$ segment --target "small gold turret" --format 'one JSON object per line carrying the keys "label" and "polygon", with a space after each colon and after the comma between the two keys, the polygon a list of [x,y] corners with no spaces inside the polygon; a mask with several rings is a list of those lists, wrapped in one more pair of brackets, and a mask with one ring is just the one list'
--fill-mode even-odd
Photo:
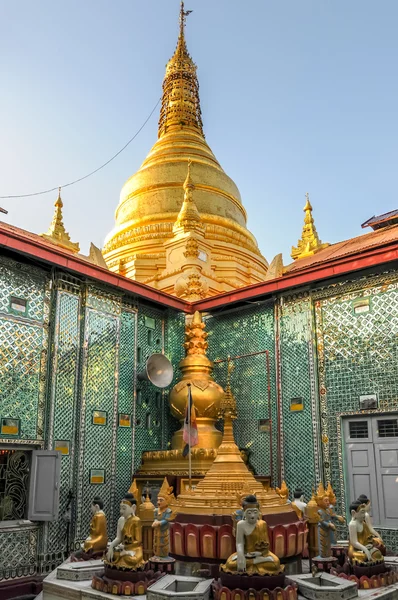
{"label": "small gold turret", "polygon": [[80,249],[79,244],[71,242],[70,235],[66,230],[63,221],[63,216],[62,212],[63,204],[61,197],[61,188],[59,188],[58,197],[54,205],[55,209],[54,215],[51,224],[47,233],[40,234],[40,236],[57,245],[78,254]]}
{"label": "small gold turret", "polygon": [[291,257],[295,260],[312,255],[329,245],[328,243],[322,243],[317,233],[312,214],[312,206],[309,199],[309,195],[307,191],[306,196],[306,203],[304,208],[305,216],[302,237],[298,241],[297,247],[292,247]]}
{"label": "small gold turret", "polygon": [[257,481],[244,462],[238,447],[235,442],[233,428],[233,419],[237,417],[236,402],[231,390],[229,380],[232,369],[230,360],[228,370],[229,376],[225,395],[220,404],[220,413],[224,420],[224,429],[222,443],[218,449],[217,456],[204,478],[197,484],[196,489],[181,493],[171,507],[176,513],[190,514],[223,515],[231,515],[234,510],[240,508],[240,503],[243,493],[247,494],[248,489],[258,499],[263,514],[289,512],[293,512],[292,506],[272,489],[266,490],[261,483]]}

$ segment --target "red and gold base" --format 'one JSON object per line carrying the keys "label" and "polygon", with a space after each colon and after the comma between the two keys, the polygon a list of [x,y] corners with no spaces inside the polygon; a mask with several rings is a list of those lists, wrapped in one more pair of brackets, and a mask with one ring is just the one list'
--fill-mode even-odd
{"label": "red and gold base", "polygon": [[293,585],[284,586],[284,575],[270,576],[265,576],[231,575],[223,574],[222,579],[215,580],[213,584],[213,596],[215,600],[297,600],[297,587]]}
{"label": "red and gold base", "polygon": [[146,589],[164,574],[160,571],[156,572],[151,569],[146,570],[128,571],[114,569],[107,567],[103,576],[94,575],[92,581],[92,588],[96,590],[116,595],[124,596],[141,595],[146,594]]}

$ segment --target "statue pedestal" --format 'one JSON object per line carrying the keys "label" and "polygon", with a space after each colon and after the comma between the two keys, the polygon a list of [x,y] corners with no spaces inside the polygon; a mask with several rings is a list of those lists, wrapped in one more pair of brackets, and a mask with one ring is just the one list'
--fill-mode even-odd
{"label": "statue pedestal", "polygon": [[90,581],[94,575],[100,575],[104,573],[104,565],[102,560],[88,560],[90,561],[69,562],[67,561],[57,568],[56,573],[57,580],[58,579],[69,581]]}
{"label": "statue pedestal", "polygon": [[150,567],[153,571],[157,571],[163,573],[174,574],[174,569],[176,560],[174,558],[170,557],[162,559],[154,556],[149,559],[149,563]]}
{"label": "statue pedestal", "polygon": [[331,569],[336,567],[338,562],[338,559],[333,556],[328,557],[324,558],[319,556],[317,556],[312,559],[312,564],[316,567],[318,571],[322,572],[329,573]]}

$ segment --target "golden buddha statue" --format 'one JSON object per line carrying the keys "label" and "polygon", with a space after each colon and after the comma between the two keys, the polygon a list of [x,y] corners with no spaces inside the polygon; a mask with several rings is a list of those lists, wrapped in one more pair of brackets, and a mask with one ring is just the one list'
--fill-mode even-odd
{"label": "golden buddha statue", "polygon": [[374,541],[377,543],[377,547],[379,548],[383,555],[385,555],[385,546],[381,536],[379,532],[374,529],[370,515],[370,508],[371,504],[370,499],[365,495],[363,494],[358,497],[357,502],[360,502],[360,504],[364,504],[366,513],[365,516],[365,521],[368,526],[371,533],[374,537]]}
{"label": "golden buddha statue", "polygon": [[242,573],[262,575],[276,575],[282,573],[283,569],[277,556],[270,552],[269,547],[270,546],[268,534],[268,530],[266,522],[262,520],[259,503],[254,495],[249,495],[244,500],[242,504],[243,512],[243,519],[238,522],[236,528],[236,552],[229,557],[224,565],[221,565],[221,570],[226,573],[236,574],[237,572]]}
{"label": "golden buddha statue", "polygon": [[88,538],[82,543],[82,550],[87,554],[94,554],[101,553],[106,550],[108,541],[107,530],[107,522],[105,514],[103,510],[103,502],[99,497],[95,497],[92,502],[91,507],[92,517],[90,525],[90,532]]}
{"label": "golden buddha statue", "polygon": [[380,540],[374,536],[366,520],[366,505],[357,500],[350,505],[350,510],[352,518],[349,524],[349,546],[348,555],[350,560],[353,565],[358,565],[371,566],[371,565],[384,562],[383,556],[378,547]]}
{"label": "golden buddha statue", "polygon": [[105,565],[112,568],[130,570],[136,570],[145,564],[143,557],[141,522],[139,518],[135,516],[136,508],[136,501],[131,493],[127,493],[125,497],[121,502],[120,507],[121,518],[119,519],[116,538],[111,543],[107,551]]}

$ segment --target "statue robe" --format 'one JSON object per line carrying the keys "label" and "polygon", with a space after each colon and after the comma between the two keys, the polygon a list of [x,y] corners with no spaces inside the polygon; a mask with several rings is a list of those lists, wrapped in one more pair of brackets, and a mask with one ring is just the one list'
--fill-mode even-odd
{"label": "statue robe", "polygon": [[[244,551],[246,559],[246,572],[250,575],[254,574],[263,575],[275,575],[283,571],[280,564],[278,557],[269,551],[269,541],[267,525],[264,520],[258,520],[251,534],[245,536]],[[233,553],[228,559],[225,565],[221,565],[221,569],[225,572],[230,573],[237,573],[237,553]],[[254,557],[250,554],[256,552],[268,560],[261,562],[255,562]]]}
{"label": "statue robe", "polygon": [[90,525],[90,529],[89,538],[86,539],[83,545],[84,553],[93,552],[91,553],[100,552],[106,550],[108,540],[107,531],[107,523],[105,514],[102,510],[95,513],[92,518]]}
{"label": "statue robe", "polygon": [[[364,520],[363,524],[363,528],[361,532],[357,531],[357,542],[366,547],[370,550],[372,558],[372,562],[379,562],[384,561],[383,555],[377,547],[380,540],[373,536],[367,523]],[[368,559],[364,552],[356,548],[350,543],[349,546],[348,555],[353,564],[369,563]]]}
{"label": "statue robe", "polygon": [[[125,548],[121,551],[114,551],[113,557],[112,561],[106,561],[108,565],[118,568],[136,570],[145,564],[143,557],[141,520],[137,517],[132,515],[125,520],[122,531],[122,539],[121,543]],[[127,555],[123,553],[127,551]]]}

